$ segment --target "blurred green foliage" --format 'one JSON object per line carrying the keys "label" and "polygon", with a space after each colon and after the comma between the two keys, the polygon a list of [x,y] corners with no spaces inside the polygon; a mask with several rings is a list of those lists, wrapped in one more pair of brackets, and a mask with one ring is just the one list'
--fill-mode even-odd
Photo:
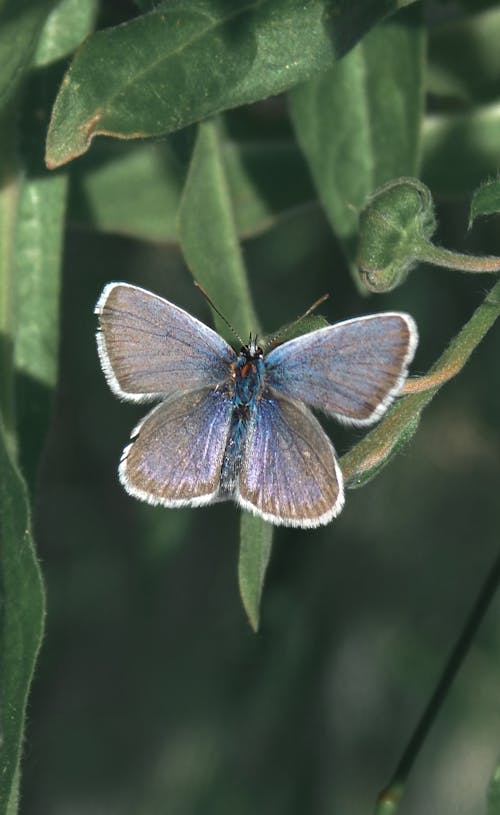
{"label": "blurred green foliage", "polygon": [[[471,196],[481,183],[495,178],[500,161],[500,77],[496,34],[500,26],[499,2],[369,0],[354,4],[331,0],[228,3],[223,0],[153,3],[147,2],[4,0],[0,5],[0,624],[0,815],[28,814],[211,815],[323,815],[371,812],[430,694],[498,548],[500,466],[498,328],[487,335],[460,376],[443,388],[426,411],[411,445],[364,489],[350,492],[340,519],[317,531],[276,530],[257,636],[250,630],[238,593],[238,513],[232,505],[169,511],[135,502],[120,489],[115,469],[130,430],[145,411],[113,400],[97,363],[93,308],[104,283],[123,279],[160,293],[209,323],[208,307],[192,284],[184,258],[231,320],[258,320],[262,331],[272,333],[328,291],[332,298],[320,309],[330,321],[389,308],[409,311],[418,322],[421,340],[413,372],[425,374],[484,297],[492,280],[423,266],[392,292],[369,297],[359,287],[355,265],[358,214],[375,187],[397,175],[420,175],[437,202],[438,243],[464,253],[500,255],[497,214],[466,229]],[[498,670],[499,644],[498,601],[491,607],[415,767],[399,811],[412,815],[497,812]],[[26,701],[43,628],[44,604],[27,503],[46,586],[46,630],[25,719]],[[326,422],[340,455],[363,436]],[[491,184],[475,195],[473,214],[496,210]],[[89,150],[60,169],[47,171],[42,157],[51,114],[49,161],[53,166]],[[266,549],[266,528],[245,531],[245,555],[254,533]],[[258,617],[260,593],[250,584],[247,598]],[[101,130],[130,140],[91,137]],[[18,762],[24,749],[20,797]]]}

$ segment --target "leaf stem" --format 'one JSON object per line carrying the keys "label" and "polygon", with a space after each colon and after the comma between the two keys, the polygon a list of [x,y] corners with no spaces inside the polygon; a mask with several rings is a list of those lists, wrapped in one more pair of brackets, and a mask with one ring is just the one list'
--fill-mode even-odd
{"label": "leaf stem", "polygon": [[428,263],[447,268],[463,271],[481,273],[491,273],[500,271],[500,258],[492,256],[481,257],[454,252],[445,248],[436,246],[430,242],[426,241],[418,251],[418,259],[422,262]]}
{"label": "leaf stem", "polygon": [[393,815],[397,812],[408,776],[447,695],[453,681],[465,659],[479,627],[488,609],[500,582],[500,552],[494,560],[461,632],[450,653],[441,675],[425,709],[401,756],[388,786],[380,793],[374,815]]}

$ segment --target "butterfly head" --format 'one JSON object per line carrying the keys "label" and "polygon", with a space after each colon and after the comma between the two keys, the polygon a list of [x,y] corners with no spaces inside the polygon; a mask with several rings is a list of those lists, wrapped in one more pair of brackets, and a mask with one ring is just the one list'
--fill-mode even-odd
{"label": "butterfly head", "polygon": [[239,356],[235,366],[235,374],[241,378],[244,379],[253,373],[258,375],[262,367],[262,362],[264,355],[263,349],[258,345],[257,338],[250,335],[248,343],[241,348]]}
{"label": "butterfly head", "polygon": [[258,345],[257,336],[253,337],[250,333],[248,344],[242,347],[240,353],[246,358],[248,362],[252,362],[259,359],[263,359],[263,352],[262,348]]}

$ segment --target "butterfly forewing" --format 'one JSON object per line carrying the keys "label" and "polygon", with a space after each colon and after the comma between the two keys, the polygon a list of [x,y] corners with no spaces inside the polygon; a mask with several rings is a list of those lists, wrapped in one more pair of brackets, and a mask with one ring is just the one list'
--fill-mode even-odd
{"label": "butterfly forewing", "polygon": [[102,366],[111,389],[120,397],[132,401],[145,401],[156,397],[195,390],[222,382],[228,377],[228,367],[235,358],[235,352],[217,333],[175,305],[141,288],[122,283],[111,283],[105,287],[96,308],[99,319],[98,347]]}
{"label": "butterfly forewing", "polygon": [[132,435],[135,439],[124,451],[119,469],[120,479],[129,493],[150,503],[168,506],[201,505],[216,501],[224,452],[227,443],[232,405],[230,398],[223,391],[215,389],[204,389],[168,399],[152,410],[138,426]]}
{"label": "butterfly forewing", "polygon": [[414,355],[417,342],[417,330],[413,319],[406,314],[389,312],[350,320],[315,331],[287,342],[271,351],[265,360],[267,384],[276,392],[287,397],[297,399],[322,410],[345,422],[359,425],[372,423],[381,416],[401,387],[407,374],[407,368]]}
{"label": "butterfly forewing", "polygon": [[316,419],[303,405],[283,399],[271,399],[261,398],[256,419],[249,428],[239,479],[239,491],[236,498],[243,507],[260,515],[272,523],[310,528],[327,523],[341,511],[344,501],[343,482],[332,445]]}

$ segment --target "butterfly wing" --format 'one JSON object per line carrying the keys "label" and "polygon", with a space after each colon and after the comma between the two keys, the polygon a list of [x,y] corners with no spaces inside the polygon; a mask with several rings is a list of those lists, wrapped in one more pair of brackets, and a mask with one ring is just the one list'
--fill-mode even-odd
{"label": "butterfly wing", "polygon": [[139,402],[216,385],[228,378],[228,367],[236,358],[235,352],[216,332],[170,302],[141,288],[123,283],[111,283],[105,287],[95,309],[99,316],[100,330],[96,333],[101,364],[111,389],[122,399]]}
{"label": "butterfly wing", "polygon": [[400,390],[407,375],[407,368],[413,357],[418,339],[417,328],[412,318],[404,313],[388,312],[350,320],[326,327],[289,341],[271,351],[265,359],[266,383],[279,395],[303,401],[332,415],[341,421],[355,425],[371,424],[380,417]]}
{"label": "butterfly wing", "polygon": [[327,523],[341,511],[344,502],[343,479],[332,445],[317,420],[304,405],[280,398],[262,398],[259,402],[257,414],[249,427],[239,478],[238,488],[235,498],[240,505],[274,524],[310,528]]}
{"label": "butterfly wing", "polygon": [[132,443],[124,450],[119,469],[120,480],[129,494],[153,504],[160,504],[168,507],[197,506],[210,503],[217,499],[222,462],[229,430],[232,405],[230,397],[222,390],[206,389],[170,398],[151,410],[132,433]]}

